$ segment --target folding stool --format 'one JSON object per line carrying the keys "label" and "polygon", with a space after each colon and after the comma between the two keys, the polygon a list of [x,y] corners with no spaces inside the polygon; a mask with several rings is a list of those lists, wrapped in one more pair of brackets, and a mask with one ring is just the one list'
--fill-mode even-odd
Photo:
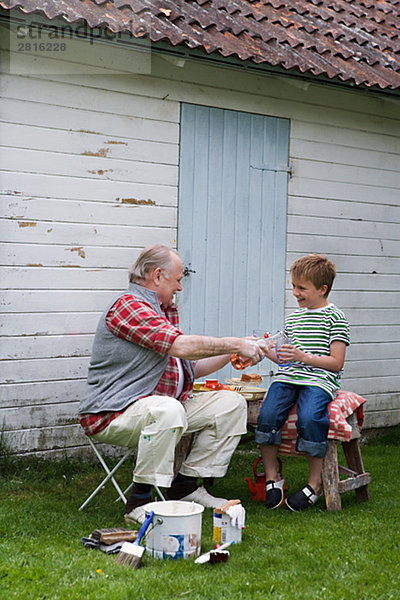
{"label": "folding stool", "polygon": [[[134,483],[132,482],[123,492],[114,477],[114,475],[127,458],[134,453],[134,449],[130,448],[126,450],[126,451],[114,467],[110,470],[104,458],[90,436],[85,436],[88,442],[100,463],[107,474],[105,478],[102,481],[83,503],[79,508],[81,511],[91,501],[110,479],[118,493],[117,501],[121,499],[125,505],[127,501],[126,495]],[[165,498],[157,486],[153,485],[161,500],[165,501]]]}

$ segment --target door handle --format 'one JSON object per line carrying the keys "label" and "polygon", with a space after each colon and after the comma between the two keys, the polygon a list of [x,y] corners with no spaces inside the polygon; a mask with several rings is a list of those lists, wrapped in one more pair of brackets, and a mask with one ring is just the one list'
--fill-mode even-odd
{"label": "door handle", "polygon": [[183,277],[186,277],[190,275],[190,273],[196,273],[196,271],[191,269],[191,264],[190,264],[184,268],[183,273]]}

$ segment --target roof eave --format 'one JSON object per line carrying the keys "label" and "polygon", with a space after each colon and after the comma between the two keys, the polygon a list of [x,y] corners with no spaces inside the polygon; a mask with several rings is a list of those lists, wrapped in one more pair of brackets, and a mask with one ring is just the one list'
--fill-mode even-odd
{"label": "roof eave", "polygon": [[188,60],[210,64],[225,68],[239,70],[255,74],[268,74],[274,76],[287,78],[298,81],[300,87],[305,87],[312,84],[319,84],[342,89],[346,89],[366,94],[391,96],[396,98],[400,98],[400,88],[393,89],[389,87],[383,88],[376,85],[370,86],[363,84],[358,84],[353,80],[342,80],[336,77],[331,79],[323,75],[315,75],[309,72],[302,72],[297,68],[286,69],[283,67],[271,65],[267,62],[256,63],[250,59],[244,60],[237,57],[224,57],[217,52],[208,53],[204,50],[200,49],[191,49],[182,44],[174,46],[167,41],[151,42],[152,52],[167,55],[182,60]]}

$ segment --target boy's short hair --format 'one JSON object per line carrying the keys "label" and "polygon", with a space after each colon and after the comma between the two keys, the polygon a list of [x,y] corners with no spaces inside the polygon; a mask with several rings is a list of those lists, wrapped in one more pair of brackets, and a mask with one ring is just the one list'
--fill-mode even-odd
{"label": "boy's short hair", "polygon": [[302,278],[312,282],[315,287],[319,290],[323,285],[327,285],[327,291],[324,297],[327,297],[331,290],[336,274],[336,266],[325,256],[314,253],[297,259],[292,265],[290,269],[291,275],[296,278]]}

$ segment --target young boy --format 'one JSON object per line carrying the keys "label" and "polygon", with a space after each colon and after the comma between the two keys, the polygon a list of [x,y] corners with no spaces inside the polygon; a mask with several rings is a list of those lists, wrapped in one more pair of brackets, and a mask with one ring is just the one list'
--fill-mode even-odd
{"label": "young boy", "polygon": [[[255,438],[256,443],[260,446],[266,474],[266,507],[272,509],[279,508],[285,501],[284,481],[277,472],[277,454],[281,439],[280,429],[285,422],[292,406],[297,402],[297,433],[296,450],[306,454],[309,466],[309,479],[306,485],[286,499],[286,505],[293,511],[303,510],[313,505],[322,493],[322,461],[326,453],[329,422],[328,404],[335,396],[340,386],[340,376],[344,363],[346,347],[350,343],[349,326],[344,313],[327,300],[336,274],[335,265],[325,257],[317,254],[311,254],[295,261],[291,268],[293,294],[300,307],[286,319],[285,328],[292,344],[282,345],[279,352],[280,363],[290,362],[290,366],[280,367],[260,410]],[[274,348],[266,354],[272,361],[277,362]]]}

